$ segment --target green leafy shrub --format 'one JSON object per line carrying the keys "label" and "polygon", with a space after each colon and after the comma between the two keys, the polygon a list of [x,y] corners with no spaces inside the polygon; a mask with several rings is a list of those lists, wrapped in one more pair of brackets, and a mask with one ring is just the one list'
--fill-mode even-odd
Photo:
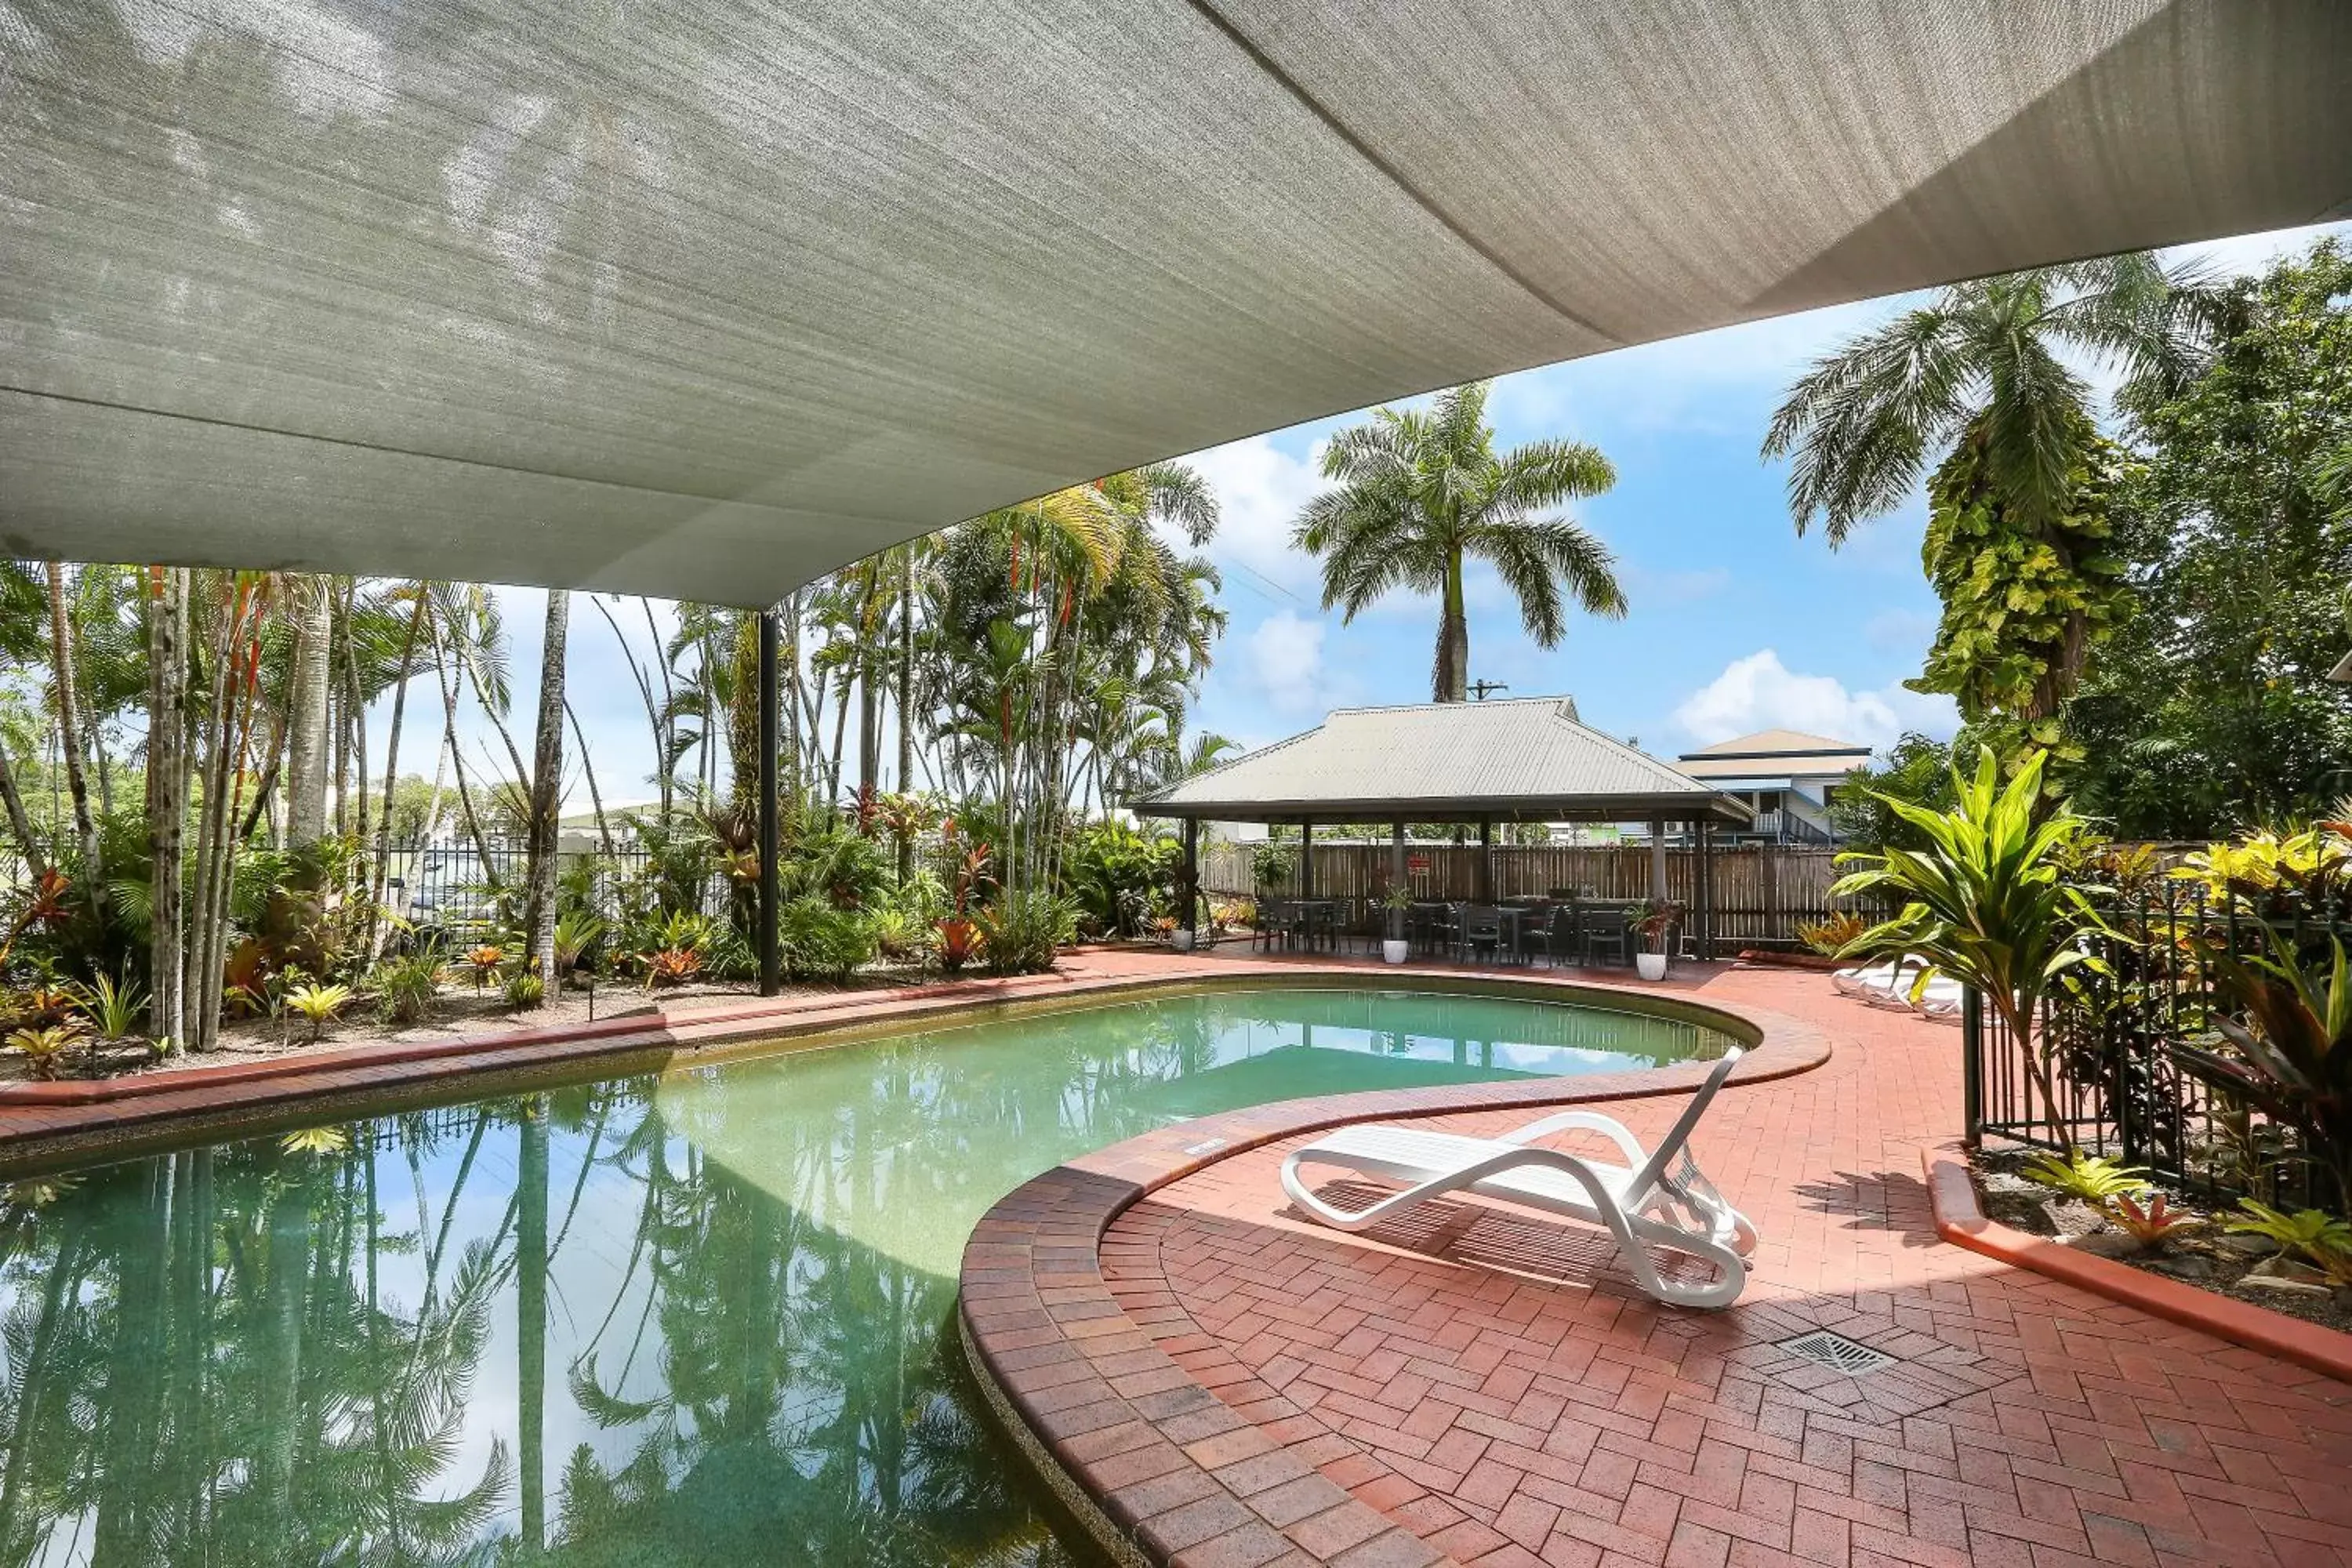
{"label": "green leafy shrub", "polygon": [[543,977],[531,970],[524,969],[518,971],[508,978],[503,987],[503,997],[509,1007],[517,1012],[534,1010],[545,1005],[546,988]]}
{"label": "green leafy shrub", "polygon": [[887,906],[872,914],[870,922],[877,947],[883,957],[898,963],[918,963],[927,959],[932,948],[934,933],[930,922],[917,914],[895,906]]}
{"label": "green leafy shrub", "polygon": [[1171,834],[1145,832],[1112,818],[1082,825],[1071,834],[1064,867],[1064,886],[1078,903],[1081,927],[1093,934],[1129,938],[1143,930],[1156,902],[1164,902],[1171,894],[1181,855],[1181,845]]}
{"label": "green leafy shrub", "polygon": [[76,988],[75,1008],[101,1038],[122,1039],[137,1034],[149,998],[142,987],[126,978],[119,982],[111,975],[100,974],[89,984]]}
{"label": "green leafy shrub", "polygon": [[558,918],[553,935],[553,953],[555,972],[560,983],[570,976],[601,939],[605,928],[604,921],[585,909],[574,909],[563,911]]}
{"label": "green leafy shrub", "polygon": [[370,976],[379,1018],[384,1023],[405,1026],[419,1023],[429,1016],[444,974],[443,950],[430,942],[411,954],[380,962]]}
{"label": "green leafy shrub", "polygon": [[1053,967],[1059,947],[1075,937],[1077,912],[1067,900],[1039,890],[1004,893],[995,904],[980,909],[974,915],[987,969],[992,974],[1005,975],[1042,972]]}
{"label": "green leafy shrub", "polygon": [[2290,1215],[2248,1197],[2239,1204],[2248,1217],[2230,1222],[2224,1228],[2232,1233],[2260,1235],[2275,1242],[2284,1250],[2300,1256],[2337,1284],[2352,1283],[2352,1225],[2317,1210],[2302,1210]]}
{"label": "green leafy shrub", "polygon": [[877,951],[874,923],[859,910],[839,908],[820,894],[806,894],[782,906],[780,914],[780,942],[788,966],[795,975],[806,975],[846,983],[856,970],[872,960]]}
{"label": "green leafy shrub", "polygon": [[2247,1016],[2244,1023],[2215,1012],[2209,1020],[2231,1049],[2228,1053],[2178,1042],[2172,1053],[2183,1069],[2216,1089],[2300,1131],[2307,1144],[2305,1152],[2332,1178],[2340,1206],[2352,1213],[2352,975],[2343,946],[2331,938],[2327,959],[2306,964],[2292,942],[2265,927],[2269,953],[2239,958],[2210,945],[2201,954],[2217,989]]}

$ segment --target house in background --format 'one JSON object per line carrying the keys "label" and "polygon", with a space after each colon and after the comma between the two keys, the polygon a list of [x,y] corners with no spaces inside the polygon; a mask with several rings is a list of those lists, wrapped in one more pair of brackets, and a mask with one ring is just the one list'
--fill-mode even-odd
{"label": "house in background", "polygon": [[1847,786],[1850,773],[1868,764],[1868,746],[1787,730],[1771,730],[1729,740],[1680,755],[1677,765],[1684,773],[1747,800],[1757,810],[1753,826],[1727,836],[1736,841],[1828,845],[1837,841],[1828,810],[1837,790]]}

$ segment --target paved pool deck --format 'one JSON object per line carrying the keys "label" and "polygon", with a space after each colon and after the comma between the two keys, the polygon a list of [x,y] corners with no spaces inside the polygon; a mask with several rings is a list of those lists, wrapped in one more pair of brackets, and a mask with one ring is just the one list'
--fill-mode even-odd
{"label": "paved pool deck", "polygon": [[[1083,1491],[1125,1558],[1191,1568],[1675,1565],[2285,1565],[2352,1563],[2352,1386],[1938,1239],[1921,1161],[1961,1125],[1958,1030],[1840,997],[1820,973],[1726,965],[1685,968],[1660,990],[1757,1019],[1767,1038],[1719,1098],[1694,1142],[1699,1163],[1764,1234],[1744,1298],[1718,1313],[1659,1307],[1639,1293],[1600,1233],[1468,1200],[1406,1227],[1346,1237],[1296,1219],[1276,1181],[1281,1157],[1310,1134],[1265,1110],[1203,1120],[1077,1160],[1013,1194],[977,1230],[965,1261],[965,1326],[979,1362],[1034,1444]],[[1570,1084],[1649,1140],[1675,1117],[1694,1068]],[[1820,1327],[1885,1352],[1896,1364],[1861,1379],[1827,1371],[1780,1347]],[[1443,1110],[1435,1125],[1492,1134],[1532,1119],[1522,1102]],[[1433,1104],[1402,1098],[1381,1115],[1431,1114]]]}

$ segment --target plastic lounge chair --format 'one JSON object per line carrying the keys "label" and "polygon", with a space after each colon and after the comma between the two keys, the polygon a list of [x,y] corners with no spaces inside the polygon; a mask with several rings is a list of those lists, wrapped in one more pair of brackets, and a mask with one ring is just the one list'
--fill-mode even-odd
{"label": "plastic lounge chair", "polygon": [[[1740,1295],[1758,1236],[1752,1224],[1723,1198],[1686,1152],[1686,1142],[1742,1053],[1735,1047],[1714,1068],[1655,1151],[1647,1152],[1622,1124],[1596,1112],[1574,1110],[1546,1117],[1496,1140],[1474,1138],[1410,1125],[1363,1123],[1335,1129],[1287,1156],[1280,1170],[1283,1190],[1306,1215],[1333,1228],[1355,1233],[1444,1194],[1464,1191],[1607,1226],[1643,1289],[1662,1302],[1701,1308],[1727,1307]],[[1331,1165],[1407,1184],[1406,1189],[1351,1213],[1328,1205],[1307,1188],[1298,1173],[1308,1164]],[[1534,1145],[1537,1139],[1570,1128],[1597,1132],[1613,1141],[1627,1163],[1622,1166]],[[1703,1283],[1663,1277],[1652,1255],[1656,1248],[1681,1253],[1713,1266],[1715,1278]]]}

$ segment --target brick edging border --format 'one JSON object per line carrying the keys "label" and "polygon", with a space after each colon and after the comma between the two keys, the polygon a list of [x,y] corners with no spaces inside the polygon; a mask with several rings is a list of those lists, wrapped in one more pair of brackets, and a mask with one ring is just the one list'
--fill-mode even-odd
{"label": "brick edging border", "polygon": [[[1624,1100],[1688,1092],[1706,1073],[1705,1063],[1586,1078],[1384,1091],[1281,1102],[1194,1120],[1106,1147],[1030,1180],[1000,1201],[972,1231],[960,1270],[959,1330],[975,1376],[1020,1450],[1101,1546],[1118,1559],[1191,1568],[1193,1563],[1362,1561],[1412,1566],[1448,1562],[1407,1528],[1362,1502],[1258,1431],[1179,1364],[1126,1310],[1102,1274],[1101,1245],[1112,1221],[1143,1197],[1213,1163],[1275,1142],[1350,1121]],[[1726,1087],[1740,1089],[1815,1069],[1831,1058],[1829,1037],[1813,1026],[1759,1009],[1719,1007],[1670,993],[1585,984],[1548,986],[1608,1002],[1615,995],[1669,1005],[1683,1017],[1709,1013],[1756,1042]],[[1362,977],[1363,969],[1320,971],[1292,963],[1284,969]],[[1312,1542],[1340,1542],[1323,1554]]]}
{"label": "brick edging border", "polygon": [[1921,1151],[1937,1232],[1947,1241],[2017,1268],[2032,1270],[2223,1340],[2269,1353],[2352,1384],[2352,1335],[2078,1250],[1990,1220],[1982,1211],[1969,1167],[1957,1151],[1948,1148]]}

